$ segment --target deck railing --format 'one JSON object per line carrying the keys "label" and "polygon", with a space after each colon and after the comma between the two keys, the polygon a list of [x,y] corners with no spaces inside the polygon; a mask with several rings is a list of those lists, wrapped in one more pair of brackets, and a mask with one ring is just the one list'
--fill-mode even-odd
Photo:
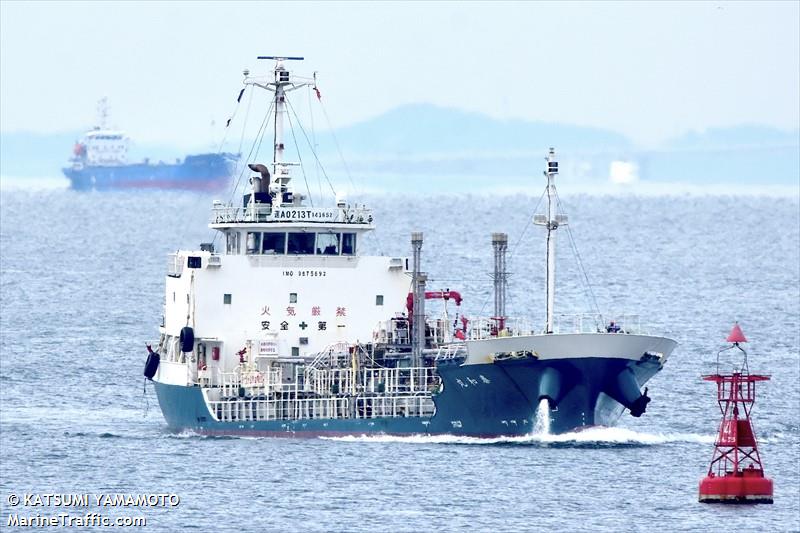
{"label": "deck railing", "polygon": [[219,372],[219,383],[222,397],[234,397],[240,395],[240,388],[244,388],[247,395],[252,396],[265,395],[271,392],[279,391],[283,389],[282,376],[282,368],[278,367],[274,369],[264,372],[253,370],[241,370],[238,368],[231,372]]}
{"label": "deck railing", "polygon": [[434,360],[437,361],[443,361],[455,359],[466,355],[464,344],[460,343],[455,343],[451,344],[445,344],[438,347]]}
{"label": "deck railing", "polygon": [[482,317],[471,319],[468,325],[467,340],[478,340],[502,336],[509,336],[530,335],[534,333],[530,323],[527,319],[513,318],[505,318],[502,322],[502,328],[499,320],[492,318],[487,318]]}
{"label": "deck railing", "polygon": [[210,223],[215,224],[243,223],[282,222],[328,222],[346,224],[369,224],[373,222],[372,209],[362,206],[315,208],[306,206],[298,207],[287,206],[275,208],[270,204],[257,204],[253,206],[242,207],[229,205],[215,204],[213,205]]}
{"label": "deck railing", "polygon": [[[578,314],[562,314],[556,316],[553,333],[559,334],[584,333],[614,333],[645,334],[638,315],[609,313],[605,314],[589,313],[582,313]],[[530,335],[544,333],[544,327],[534,328],[528,319],[506,318],[501,322],[494,318],[473,318],[469,324],[467,337],[469,341],[497,337]]]}
{"label": "deck railing", "polygon": [[[433,368],[425,367],[408,368],[371,368],[356,370],[352,368],[308,368],[302,372],[296,367],[294,377],[286,383],[281,382],[284,377],[279,369],[269,372],[239,371],[220,373],[219,399],[208,400],[209,411],[219,420],[230,421],[313,419],[318,418],[359,418],[424,416],[433,414],[434,407],[431,396],[441,383]],[[283,397],[274,397],[277,392],[281,392]]]}
{"label": "deck railing", "polygon": [[435,411],[435,406],[429,393],[416,394],[337,397],[295,399],[291,398],[267,399],[234,398],[207,402],[211,414],[217,421],[261,421],[284,420],[333,419],[358,419],[414,417],[432,416]]}
{"label": "deck railing", "polygon": [[429,367],[413,367],[411,368],[385,368],[363,369],[357,371],[351,368],[315,369],[305,369],[303,392],[321,395],[342,394],[377,393],[387,393],[394,394],[427,392],[438,387],[439,379],[434,369]]}
{"label": "deck railing", "polygon": [[639,315],[619,313],[607,313],[603,314],[593,313],[585,313],[581,314],[564,314],[556,316],[556,333],[618,333],[643,334],[644,330],[642,329]]}

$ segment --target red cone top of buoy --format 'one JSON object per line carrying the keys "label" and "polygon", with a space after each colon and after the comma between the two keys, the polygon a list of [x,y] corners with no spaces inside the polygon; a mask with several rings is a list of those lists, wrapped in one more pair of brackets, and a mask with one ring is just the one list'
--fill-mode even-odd
{"label": "red cone top of buoy", "polygon": [[737,322],[736,322],[726,340],[726,342],[734,343],[738,343],[747,342],[747,340],[744,335],[740,327]]}

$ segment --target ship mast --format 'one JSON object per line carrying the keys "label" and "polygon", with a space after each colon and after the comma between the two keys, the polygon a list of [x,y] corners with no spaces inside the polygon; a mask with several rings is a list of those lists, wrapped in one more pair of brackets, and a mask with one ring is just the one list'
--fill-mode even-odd
{"label": "ship mast", "polygon": [[94,130],[106,130],[107,126],[108,110],[107,97],[102,97],[97,103],[97,125]]}
{"label": "ship mast", "polygon": [[546,277],[546,322],[545,333],[553,333],[554,326],[555,279],[556,257],[556,231],[560,225],[568,223],[566,215],[560,215],[557,211],[557,199],[554,179],[559,170],[554,149],[550,148],[547,158],[547,167],[544,173],[547,179],[547,196],[548,202],[546,215],[535,215],[534,224],[543,226],[547,228]]}
{"label": "ship mast", "polygon": [[[284,161],[284,116],[287,112],[286,93],[307,86],[311,85],[310,81],[292,75],[284,66],[284,61],[302,61],[304,57],[259,56],[258,59],[274,60],[273,79],[267,82],[261,82],[248,76],[249,72],[246,72],[245,85],[253,85],[273,92],[274,123],[273,168],[273,181],[270,185],[269,191],[273,197],[273,206],[278,207],[287,203],[297,205],[302,199],[301,195],[295,196],[289,185],[291,180],[289,167],[295,164]],[[251,197],[254,201],[255,195]]]}
{"label": "ship mast", "polygon": [[[283,130],[283,121],[286,110],[286,104],[285,89],[289,84],[289,72],[284,68],[282,59],[277,59],[274,71],[274,85],[275,89],[274,98],[274,143],[273,174],[277,179],[279,175],[279,170],[283,170],[283,157],[284,153]],[[279,182],[279,185],[289,185],[288,169],[286,169],[287,175],[282,178],[285,182]]]}

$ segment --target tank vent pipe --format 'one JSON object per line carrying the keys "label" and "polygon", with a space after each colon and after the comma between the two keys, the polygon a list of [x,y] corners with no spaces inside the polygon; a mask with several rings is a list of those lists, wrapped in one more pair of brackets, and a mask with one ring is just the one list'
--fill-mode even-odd
{"label": "tank vent pipe", "polygon": [[506,316],[506,298],[507,280],[506,257],[508,242],[508,236],[504,233],[492,233],[492,244],[494,251],[494,270],[493,274],[494,286],[494,316],[498,322],[498,329],[503,329]]}
{"label": "tank vent pipe", "polygon": [[413,253],[412,292],[413,299],[412,310],[413,314],[411,327],[412,331],[412,358],[414,367],[419,367],[422,363],[422,352],[425,346],[425,283],[427,279],[426,275],[421,272],[421,253],[423,241],[423,232],[413,232],[411,236],[411,241]]}

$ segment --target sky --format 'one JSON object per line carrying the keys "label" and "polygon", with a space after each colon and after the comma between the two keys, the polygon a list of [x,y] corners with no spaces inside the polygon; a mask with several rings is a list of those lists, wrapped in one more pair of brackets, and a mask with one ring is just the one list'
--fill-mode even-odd
{"label": "sky", "polygon": [[652,147],[690,131],[744,124],[760,124],[792,131],[800,124],[800,2],[565,2],[561,3],[505,2],[291,2],[24,2],[0,0],[0,134],[20,130],[44,133],[83,130],[94,123],[96,101],[105,95],[109,99],[112,125],[124,128],[135,140],[185,146],[212,142],[232,111],[245,68],[265,73],[272,65],[254,59],[259,55],[302,55],[306,58],[297,73],[319,72],[319,85],[334,128],[361,122],[403,104],[424,102],[478,112],[497,118],[555,122],[609,129],[626,135],[639,146]]}

